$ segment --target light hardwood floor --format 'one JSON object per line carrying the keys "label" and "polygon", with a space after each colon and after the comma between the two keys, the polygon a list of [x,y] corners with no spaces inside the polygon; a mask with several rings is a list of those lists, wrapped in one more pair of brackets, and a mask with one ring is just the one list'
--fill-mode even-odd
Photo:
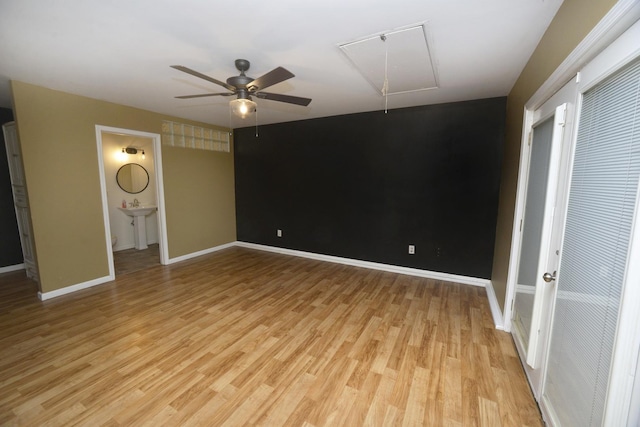
{"label": "light hardwood floor", "polygon": [[494,329],[484,289],[232,247],[220,252],[170,266],[160,266],[118,277],[114,282],[43,302],[37,301],[34,285],[20,272],[0,275],[0,425],[46,425],[132,425],[167,426],[200,425],[337,426],[384,425],[469,426],[542,426],[541,418],[527,384],[510,335]]}
{"label": "light hardwood floor", "polygon": [[115,275],[119,276],[123,274],[127,274],[154,266],[160,266],[159,245],[157,244],[151,244],[145,250],[130,249],[114,252],[113,255]]}

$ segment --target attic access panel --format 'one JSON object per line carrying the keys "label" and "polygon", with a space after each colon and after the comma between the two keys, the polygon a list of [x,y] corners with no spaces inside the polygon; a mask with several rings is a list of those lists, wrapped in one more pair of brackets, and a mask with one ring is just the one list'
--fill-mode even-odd
{"label": "attic access panel", "polygon": [[380,95],[385,95],[385,74],[387,83],[387,94],[390,95],[438,88],[438,80],[430,50],[425,25],[416,26],[387,32],[368,37],[361,40],[341,44],[339,47],[360,73],[375,89]]}

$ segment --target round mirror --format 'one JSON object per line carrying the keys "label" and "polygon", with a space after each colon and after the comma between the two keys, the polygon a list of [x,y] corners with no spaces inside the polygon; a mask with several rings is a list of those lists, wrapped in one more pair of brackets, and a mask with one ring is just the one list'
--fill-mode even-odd
{"label": "round mirror", "polygon": [[133,163],[122,165],[117,173],[116,178],[118,184],[121,189],[128,193],[135,194],[139,193],[145,190],[149,183],[149,175],[146,169],[141,165]]}

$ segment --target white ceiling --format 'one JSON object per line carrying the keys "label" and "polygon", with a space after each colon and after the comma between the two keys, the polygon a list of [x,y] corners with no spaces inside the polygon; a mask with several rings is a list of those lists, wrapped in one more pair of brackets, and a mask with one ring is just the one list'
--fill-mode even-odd
{"label": "white ceiling", "polygon": [[174,99],[176,95],[226,91],[216,85],[170,68],[174,64],[183,65],[223,81],[238,73],[234,66],[234,59],[245,58],[252,62],[248,76],[256,78],[278,66],[283,66],[297,76],[269,88],[269,92],[312,98],[311,105],[304,107],[257,99],[259,124],[264,124],[384,109],[384,99],[355,68],[337,46],[343,43],[426,22],[440,87],[433,90],[389,96],[388,109],[507,95],[563,0],[274,0],[270,1],[158,0],[0,0],[0,106],[11,108],[9,80],[13,79],[71,93],[212,124],[235,127],[252,126],[256,121],[229,117],[228,96],[184,100]]}

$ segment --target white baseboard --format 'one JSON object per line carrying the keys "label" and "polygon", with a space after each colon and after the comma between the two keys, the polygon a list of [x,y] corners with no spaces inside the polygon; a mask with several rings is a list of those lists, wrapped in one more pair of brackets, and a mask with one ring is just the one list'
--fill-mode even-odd
{"label": "white baseboard", "polygon": [[486,287],[491,284],[490,280],[465,276],[444,273],[379,263],[352,259],[288,249],[237,241],[236,246],[266,251],[283,254],[336,263],[371,269],[432,279],[453,282],[475,286]]}
{"label": "white baseboard", "polygon": [[478,278],[431,271],[385,264],[339,257],[282,248],[237,241],[236,246],[283,254],[336,263],[360,267],[426,278],[483,287],[485,288],[495,326],[499,330],[504,330],[503,318],[491,281],[487,279]]}
{"label": "white baseboard", "polygon": [[112,246],[112,251],[115,252],[123,251],[125,250],[132,249],[136,246],[133,244],[129,245],[117,245],[113,247]]}
{"label": "white baseboard", "polygon": [[114,280],[114,277],[110,276],[106,276],[99,278],[95,279],[85,282],[69,286],[52,291],[48,292],[38,292],[38,298],[43,301],[60,296],[75,292],[84,289],[99,285]]}
{"label": "white baseboard", "polygon": [[238,242],[232,242],[217,246],[196,252],[195,252],[177,257],[168,259],[167,264],[168,265],[200,256],[208,254],[225,249],[235,246]]}
{"label": "white baseboard", "polygon": [[[112,247],[112,252],[117,252],[131,249],[135,248],[135,244],[131,243],[132,244],[120,245],[116,244],[116,246]],[[153,241],[149,241],[148,240],[147,245],[159,244],[157,240]]]}
{"label": "white baseboard", "polygon": [[[52,291],[43,293],[38,291],[38,298],[43,301],[60,296],[64,295],[95,286],[114,280],[115,276],[105,276],[100,278],[95,279],[85,282],[69,286]],[[167,264],[170,264],[218,251],[235,245],[235,242],[229,243],[179,257],[170,259]]]}
{"label": "white baseboard", "polygon": [[25,265],[24,263],[20,263],[22,264],[10,265],[11,266],[0,267],[0,274],[14,271],[23,270],[25,269]]}
{"label": "white baseboard", "polygon": [[493,286],[491,281],[489,281],[485,288],[491,311],[493,319],[496,329],[501,330],[505,330],[504,325],[503,313],[500,309],[498,301],[494,291]]}
{"label": "white baseboard", "polygon": [[[451,274],[366,261],[288,249],[244,242],[236,241],[169,259],[167,265],[172,264],[215,252],[235,246],[282,254],[335,263],[383,271],[463,284],[467,285],[485,287],[496,329],[503,330],[503,318],[490,280],[486,279]],[[111,275],[52,291],[44,293],[39,292],[38,296],[42,301],[115,280]]]}

